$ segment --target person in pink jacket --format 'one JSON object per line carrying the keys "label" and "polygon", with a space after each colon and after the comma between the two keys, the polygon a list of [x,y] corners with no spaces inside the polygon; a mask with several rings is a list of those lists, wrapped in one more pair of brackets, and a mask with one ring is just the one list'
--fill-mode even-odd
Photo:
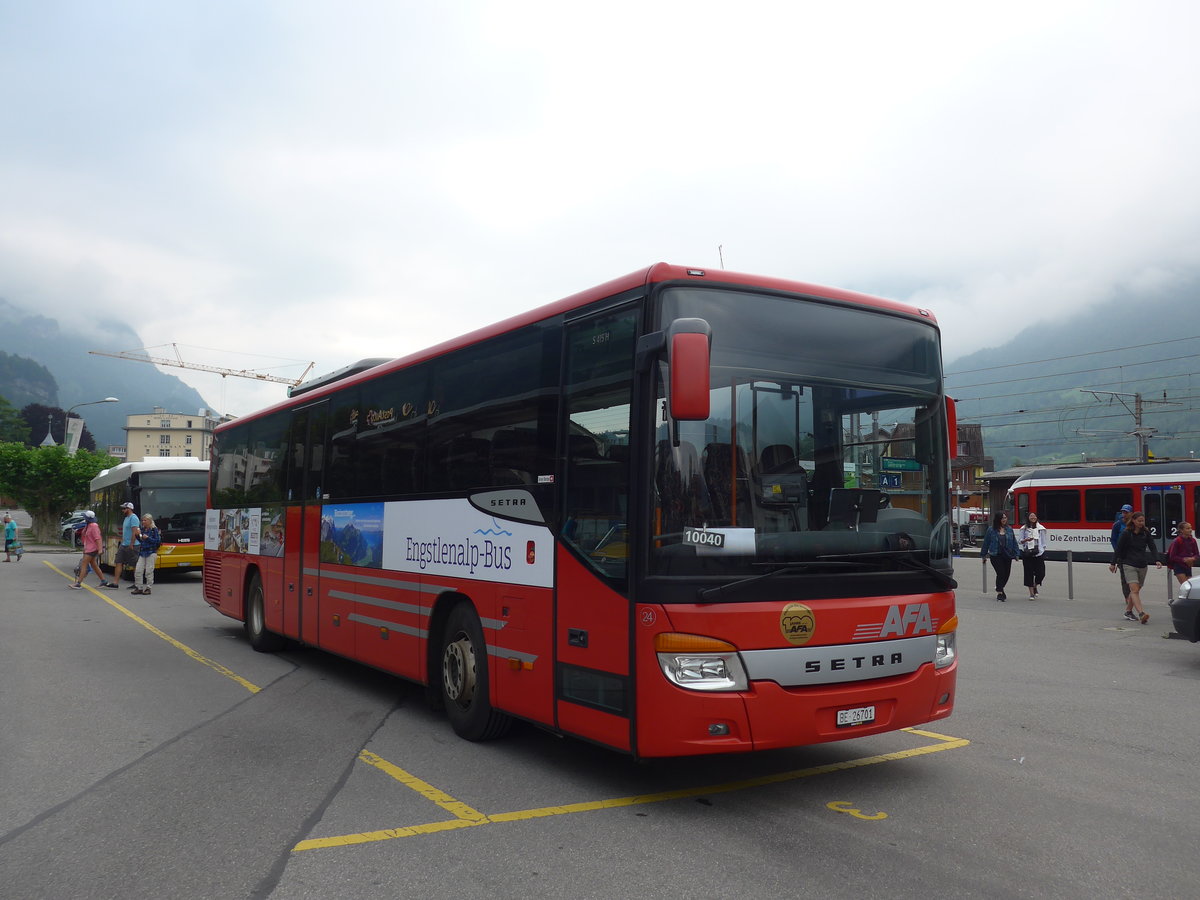
{"label": "person in pink jacket", "polygon": [[1192,567],[1200,556],[1200,549],[1194,536],[1191,524],[1187,522],[1180,522],[1177,526],[1177,536],[1169,546],[1167,556],[1168,562],[1180,584],[1184,583],[1192,577]]}
{"label": "person in pink jacket", "polygon": [[100,587],[110,587],[114,586],[106,580],[98,564],[98,558],[102,545],[102,535],[94,511],[88,510],[83,513],[86,523],[82,533],[83,556],[78,569],[77,580],[68,587],[75,590],[81,590],[83,581],[87,576],[89,569],[94,570],[100,580]]}

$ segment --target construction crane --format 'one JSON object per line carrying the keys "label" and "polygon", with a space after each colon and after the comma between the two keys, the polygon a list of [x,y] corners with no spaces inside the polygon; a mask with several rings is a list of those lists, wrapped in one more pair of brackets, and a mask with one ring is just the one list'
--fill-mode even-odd
{"label": "construction crane", "polygon": [[260,381],[281,383],[293,386],[299,385],[307,374],[314,368],[316,362],[309,362],[299,377],[294,379],[271,375],[249,369],[236,369],[184,362],[176,344],[169,345],[175,352],[175,359],[152,356],[145,352],[149,347],[139,350],[112,352],[102,351],[89,351],[90,354],[150,363],[155,364],[216,373],[223,377],[232,376],[252,379]]}

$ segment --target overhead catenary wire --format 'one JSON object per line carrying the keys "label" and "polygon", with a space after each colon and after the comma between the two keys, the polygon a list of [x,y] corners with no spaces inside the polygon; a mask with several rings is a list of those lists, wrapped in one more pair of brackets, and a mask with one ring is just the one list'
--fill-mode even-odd
{"label": "overhead catenary wire", "polygon": [[[959,423],[981,425],[988,431],[988,450],[1003,451],[1071,446],[1107,448],[1134,435],[1137,428],[1113,427],[1128,418],[1128,410],[1112,410],[1117,398],[1081,395],[1079,403],[1064,402],[1073,391],[1105,393],[1136,392],[1160,408],[1145,408],[1144,420],[1170,423],[1166,417],[1197,412],[1198,397],[1192,379],[1200,377],[1196,372],[1157,373],[1146,369],[1167,363],[1191,360],[1200,354],[1188,353],[1131,362],[1106,363],[1059,372],[1045,372],[1045,364],[1186,343],[1200,339],[1200,334],[1139,344],[1101,349],[1042,360],[1033,360],[946,373],[947,392],[954,396],[959,410]],[[1019,374],[957,384],[962,378],[986,372],[999,374],[1010,369],[1039,369],[1035,375]],[[1188,427],[1193,422],[1179,421],[1185,429],[1155,434],[1155,440],[1192,439],[1200,433]],[[1057,424],[1060,434],[1050,437],[1020,437],[1020,429]],[[964,397],[962,392],[1012,384],[1015,391]],[[1061,381],[1078,378],[1078,384],[1054,384],[1045,388],[1033,382]],[[971,416],[971,406],[984,404],[992,409]],[[994,410],[1007,400],[1014,408]]]}

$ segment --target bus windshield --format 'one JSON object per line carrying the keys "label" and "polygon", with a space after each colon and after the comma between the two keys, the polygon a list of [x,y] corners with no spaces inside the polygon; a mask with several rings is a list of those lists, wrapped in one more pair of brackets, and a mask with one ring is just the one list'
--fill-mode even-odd
{"label": "bus windshield", "polygon": [[668,367],[660,362],[657,381],[654,520],[650,530],[650,574],[673,576],[719,575],[749,577],[779,569],[825,577],[883,571],[950,569],[946,421],[941,396],[940,353],[936,328],[909,317],[805,299],[737,291],[671,288],[663,292],[662,322],[697,316],[712,326],[710,414],[707,420],[674,422],[667,418]]}
{"label": "bus windshield", "polygon": [[165,542],[182,540],[199,541],[203,539],[207,489],[207,472],[143,472],[138,475],[133,500],[137,509],[152,514]]}

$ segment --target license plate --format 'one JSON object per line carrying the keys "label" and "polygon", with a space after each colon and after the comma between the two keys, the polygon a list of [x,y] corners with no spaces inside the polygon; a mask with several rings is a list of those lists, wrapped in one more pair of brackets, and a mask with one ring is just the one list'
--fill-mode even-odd
{"label": "license plate", "polygon": [[875,708],[873,705],[864,707],[840,710],[837,713],[837,723],[838,727],[859,725],[873,722],[875,719]]}

